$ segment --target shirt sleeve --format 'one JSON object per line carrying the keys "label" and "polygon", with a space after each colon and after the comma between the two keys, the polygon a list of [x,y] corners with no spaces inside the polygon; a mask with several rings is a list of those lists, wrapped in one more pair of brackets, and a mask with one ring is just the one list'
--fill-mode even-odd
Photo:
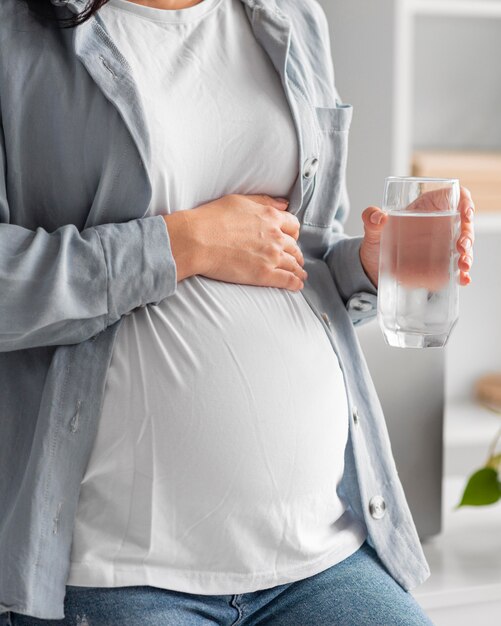
{"label": "shirt sleeve", "polygon": [[341,201],[330,229],[328,242],[323,253],[323,259],[327,265],[354,326],[363,324],[374,318],[377,314],[377,301],[378,289],[368,276],[365,271],[361,261],[360,250],[363,240],[363,236],[350,236],[344,232],[344,224],[350,210],[349,198],[346,188],[346,181],[342,180],[342,188]]}
{"label": "shirt sleeve", "polygon": [[369,321],[377,315],[377,288],[366,274],[360,259],[360,247],[363,240],[363,236],[349,236],[343,233],[336,233],[333,237],[331,243],[324,255],[324,260],[328,266],[339,293],[347,309],[349,315],[354,325],[360,325]]}
{"label": "shirt sleeve", "polygon": [[155,304],[176,292],[177,280],[175,261],[172,254],[167,226],[161,215],[132,220],[124,223],[103,224],[80,231],[72,224],[65,225],[50,233],[41,227],[31,230],[11,223],[6,184],[6,161],[3,131],[0,124],[0,352],[5,352],[42,346],[80,343],[97,334],[134,309],[149,303]]}

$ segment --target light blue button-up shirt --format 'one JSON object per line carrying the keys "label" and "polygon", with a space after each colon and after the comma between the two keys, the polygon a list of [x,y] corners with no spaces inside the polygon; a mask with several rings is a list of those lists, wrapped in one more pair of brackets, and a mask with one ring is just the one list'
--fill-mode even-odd
{"label": "light blue button-up shirt", "polygon": [[[114,340],[123,317],[138,307],[154,305],[176,292],[177,275],[163,216],[145,217],[151,196],[149,138],[137,88],[128,66],[97,15],[76,28],[60,30],[35,18],[21,0],[3,0],[0,36],[0,612],[12,611],[47,619],[61,619],[70,560],[72,534],[81,481],[95,437]],[[407,590],[423,582],[430,573],[393,459],[384,417],[353,327],[375,316],[377,291],[365,273],[359,258],[361,238],[347,236],[342,229],[348,210],[345,186],[348,132],[352,114],[352,106],[341,103],[335,88],[326,17],[316,0],[242,0],[254,33],[279,73],[295,121],[299,144],[299,175],[292,190],[289,209],[301,222],[300,244],[309,276],[302,293],[324,326],[343,370],[351,414],[341,493],[367,527],[369,541],[393,577]],[[85,8],[84,0],[53,1],[55,14],[69,16]]]}

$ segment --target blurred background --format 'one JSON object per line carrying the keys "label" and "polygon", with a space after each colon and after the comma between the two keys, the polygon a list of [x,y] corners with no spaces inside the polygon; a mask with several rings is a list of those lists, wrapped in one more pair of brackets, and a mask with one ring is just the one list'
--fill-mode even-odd
{"label": "blurred background", "polygon": [[471,285],[460,289],[460,319],[445,349],[405,350],[387,347],[375,319],[357,330],[384,409],[397,466],[433,575],[413,593],[437,626],[501,625],[501,503],[456,509],[469,475],[485,464],[490,446],[501,426],[501,416],[479,402],[479,389],[486,376],[495,375],[490,387],[494,403],[501,398],[501,387],[496,387],[501,370],[501,76],[501,0],[319,0],[329,20],[337,88],[343,101],[354,105],[348,166],[348,186],[352,208],[344,230],[351,235],[363,234],[361,213],[368,205],[381,205],[384,178],[391,175],[455,177],[471,190],[476,207],[474,256]]}

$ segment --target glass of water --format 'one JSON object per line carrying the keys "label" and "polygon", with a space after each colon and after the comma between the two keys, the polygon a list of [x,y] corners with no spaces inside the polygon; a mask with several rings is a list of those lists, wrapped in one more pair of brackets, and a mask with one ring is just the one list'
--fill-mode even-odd
{"label": "glass of water", "polygon": [[404,177],[390,177],[386,179],[382,209],[389,215],[382,231],[381,240],[378,287],[378,320],[386,342],[390,346],[408,348],[444,347],[458,319],[459,295],[459,278],[457,242],[460,235],[461,223],[458,207],[460,192],[459,181],[455,179]]}

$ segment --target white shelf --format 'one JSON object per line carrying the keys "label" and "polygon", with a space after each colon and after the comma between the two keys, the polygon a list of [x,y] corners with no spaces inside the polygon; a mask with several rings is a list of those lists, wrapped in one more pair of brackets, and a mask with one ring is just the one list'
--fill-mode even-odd
{"label": "white shelf", "polygon": [[444,413],[444,444],[446,448],[465,445],[488,444],[492,439],[501,426],[501,415],[497,415],[491,411],[474,402],[456,402],[447,402]]}
{"label": "white shelf", "polygon": [[473,402],[450,402],[446,403],[444,415],[444,473],[446,477],[456,474],[469,475],[484,465],[487,459],[490,445],[501,427],[501,417]]}
{"label": "white shelf", "polygon": [[[446,478],[443,484],[443,530],[441,534],[423,543],[423,548],[432,574],[426,582],[410,592],[438,626],[445,624],[459,626],[464,623],[471,623],[471,616],[475,617],[476,626],[496,624],[501,610],[501,503],[480,507],[466,507],[454,510],[464,488],[465,478],[460,476]],[[455,615],[455,608],[459,619],[450,621],[450,616]]]}
{"label": "white shelf", "polygon": [[416,15],[423,15],[432,16],[436,15],[443,16],[470,17],[501,18],[501,3],[497,0],[407,0],[407,10]]}

